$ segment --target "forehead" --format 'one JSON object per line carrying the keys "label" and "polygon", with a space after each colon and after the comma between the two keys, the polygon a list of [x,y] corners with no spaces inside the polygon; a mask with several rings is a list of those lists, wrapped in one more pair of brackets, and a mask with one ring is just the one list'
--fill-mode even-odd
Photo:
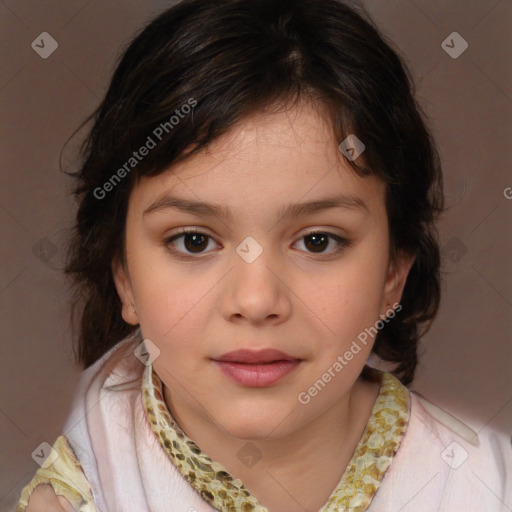
{"label": "forehead", "polygon": [[361,177],[347,164],[338,148],[341,141],[336,140],[329,125],[314,106],[306,102],[291,109],[265,113],[260,112],[245,118],[227,133],[213,141],[208,147],[184,161],[174,165],[159,175],[149,178],[143,177],[133,190],[130,200],[131,208],[146,209],[157,200],[169,195],[224,205],[235,212],[256,207],[268,209],[285,204],[341,194],[359,199],[371,210],[382,211],[385,187],[383,181],[375,175]]}

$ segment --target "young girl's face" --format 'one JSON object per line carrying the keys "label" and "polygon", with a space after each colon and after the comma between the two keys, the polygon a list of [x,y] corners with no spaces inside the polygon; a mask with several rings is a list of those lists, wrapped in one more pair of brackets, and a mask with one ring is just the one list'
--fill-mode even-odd
{"label": "young girl's face", "polygon": [[[126,267],[114,265],[115,284],[123,304],[123,319],[132,324],[140,323],[142,334],[159,348],[160,354],[152,364],[166,387],[165,396],[172,413],[185,431],[205,422],[238,439],[266,439],[286,437],[333,408],[347,403],[351,390],[370,353],[373,340],[369,336],[366,345],[358,341],[358,335],[376,323],[392,304],[399,302],[410,263],[390,264],[388,222],[385,205],[385,184],[375,176],[360,178],[342,159],[335,139],[312,106],[304,104],[285,113],[259,114],[245,120],[206,150],[156,177],[142,179],[131,193],[126,223]],[[242,349],[253,352],[271,348],[286,353],[293,361],[263,365],[219,363],[224,354]],[[316,393],[308,390],[331,368],[330,379],[324,378]],[[201,234],[179,236],[183,227]],[[328,198],[338,206],[321,207]],[[343,357],[348,350],[354,357]]]}

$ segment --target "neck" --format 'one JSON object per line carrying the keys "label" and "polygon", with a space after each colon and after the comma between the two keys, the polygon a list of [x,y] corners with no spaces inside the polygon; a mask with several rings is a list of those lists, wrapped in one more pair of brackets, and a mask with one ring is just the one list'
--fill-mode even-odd
{"label": "neck", "polygon": [[[324,505],[341,478],[354,452],[368,422],[374,404],[379,392],[379,384],[358,379],[350,391],[311,422],[287,436],[252,441],[237,439],[229,436],[214,424],[188,410],[183,415],[172,407],[167,388],[164,386],[164,397],[171,414],[186,434],[213,460],[223,465],[233,478],[239,478],[247,489],[267,508],[273,512],[317,511]],[[244,455],[239,455],[240,449]]]}

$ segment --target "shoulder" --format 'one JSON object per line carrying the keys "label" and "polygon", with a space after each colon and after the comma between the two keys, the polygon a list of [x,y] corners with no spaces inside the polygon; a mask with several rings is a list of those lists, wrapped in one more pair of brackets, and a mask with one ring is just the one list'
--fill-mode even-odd
{"label": "shoulder", "polygon": [[429,430],[432,435],[442,446],[446,447],[452,443],[457,443],[466,450],[474,457],[480,456],[496,462],[502,458],[504,465],[503,470],[511,471],[512,457],[512,448],[508,435],[496,430],[488,424],[479,429],[474,428],[467,422],[456,417],[446,410],[433,403],[415,391],[410,393],[411,399],[411,423],[413,427]]}
{"label": "shoulder", "polygon": [[114,346],[92,365],[82,372],[63,431],[67,433],[58,437],[42,466],[24,488],[15,512],[46,510],[76,510],[82,512],[95,512],[96,508],[103,507],[102,494],[93,447],[94,439],[91,439],[90,422],[98,419],[95,415],[100,414],[102,408],[96,405],[111,406],[116,400],[125,402],[130,393],[140,392],[140,381],[142,370],[145,366],[137,357],[135,351],[140,343],[136,333]]}
{"label": "shoulder", "polygon": [[397,503],[417,512],[432,512],[434,503],[437,512],[463,511],[468,512],[502,512],[512,505],[512,449],[509,436],[486,425],[480,429],[472,427],[469,422],[460,420],[443,408],[434,404],[415,391],[409,391],[409,415],[406,428],[380,487],[375,497],[372,510],[396,510]]}
{"label": "shoulder", "polygon": [[480,429],[474,428],[466,421],[462,421],[444,409],[431,402],[416,392],[410,392],[411,403],[409,423],[391,468],[397,482],[408,483],[411,490],[421,482],[425,487],[425,491],[439,499],[440,510],[501,510],[502,503],[512,503],[512,448],[508,436],[488,425]]}
{"label": "shoulder", "polygon": [[65,511],[96,512],[90,484],[87,480],[79,462],[65,436],[59,436],[31,481],[23,489],[15,512],[34,512],[50,510]]}
{"label": "shoulder", "polygon": [[44,512],[51,510],[54,512],[73,512],[75,510],[71,504],[65,497],[57,495],[52,487],[48,484],[39,484],[30,497],[26,512]]}

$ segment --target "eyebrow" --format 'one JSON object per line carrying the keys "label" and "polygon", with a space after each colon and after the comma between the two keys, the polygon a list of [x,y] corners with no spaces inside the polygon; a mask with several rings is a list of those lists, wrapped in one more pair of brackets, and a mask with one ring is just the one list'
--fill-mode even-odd
{"label": "eyebrow", "polygon": [[[279,220],[308,215],[334,208],[342,208],[354,210],[359,210],[365,213],[369,213],[369,209],[362,199],[351,195],[340,195],[336,196],[330,196],[307,202],[287,204],[278,211],[278,216]],[[219,218],[227,220],[232,220],[234,216],[230,209],[223,205],[185,199],[169,195],[165,195],[154,202],[143,212],[144,216],[148,214],[171,208],[198,216],[207,216]]]}

